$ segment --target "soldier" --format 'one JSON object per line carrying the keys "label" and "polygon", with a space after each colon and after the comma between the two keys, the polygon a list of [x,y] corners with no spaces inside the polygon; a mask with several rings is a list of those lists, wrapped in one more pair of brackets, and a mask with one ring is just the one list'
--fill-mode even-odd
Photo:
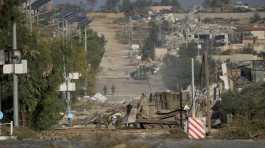
{"label": "soldier", "polygon": [[106,95],[107,95],[107,87],[108,86],[104,85],[103,90],[103,94]]}
{"label": "soldier", "polygon": [[115,89],[116,89],[114,85],[113,84],[111,88],[112,94],[113,96],[115,93]]}

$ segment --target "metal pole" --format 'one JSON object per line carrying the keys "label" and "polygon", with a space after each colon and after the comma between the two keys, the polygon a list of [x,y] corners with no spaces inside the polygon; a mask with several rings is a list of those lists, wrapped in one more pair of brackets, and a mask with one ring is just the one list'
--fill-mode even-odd
{"label": "metal pole", "polygon": [[37,12],[36,17],[36,24],[38,27],[39,19],[39,10],[37,8],[36,12],[37,10],[36,14]]}
{"label": "metal pole", "polygon": [[87,53],[87,27],[85,25],[85,53]]}
{"label": "metal pole", "polygon": [[[18,105],[18,78],[16,74],[15,73],[15,59],[13,59],[13,66],[14,64],[13,69],[14,67],[13,72],[13,107],[14,109],[13,114],[14,122],[14,126],[17,127],[19,126],[19,122]],[[13,49],[14,51],[17,50],[17,41],[16,26],[16,22],[14,22],[13,25]]]}
{"label": "metal pole", "polygon": [[[85,41],[85,56],[86,64],[88,64],[87,59],[87,27],[86,25],[84,29],[85,33],[85,39],[84,37]],[[88,81],[87,83],[88,79],[87,81],[87,76],[85,76],[85,94],[84,92],[85,96],[87,96],[88,90],[88,83],[87,85]]]}
{"label": "metal pole", "polygon": [[67,88],[67,93],[66,91],[67,99],[67,112],[70,113],[71,111],[71,105],[70,101],[71,103],[71,98],[69,88],[69,84],[70,78],[69,80],[69,76],[68,74],[66,82]]}
{"label": "metal pole", "polygon": [[183,105],[182,100],[183,98],[182,89],[180,89],[180,127],[183,128]]}
{"label": "metal pole", "polygon": [[207,92],[207,98],[206,102],[207,102],[206,108],[207,118],[208,132],[210,135],[211,131],[211,113],[210,109],[211,111],[210,95],[209,80],[209,71],[208,67],[209,69],[208,62],[208,46],[207,49],[204,54],[204,58],[205,62],[204,60],[205,68],[205,77]]}
{"label": "metal pole", "polygon": [[[67,108],[67,113],[70,114],[71,112],[71,95],[69,89],[70,80],[69,75],[68,63],[67,54],[65,57],[65,67],[64,65],[65,73],[66,86],[67,88],[66,94]],[[66,52],[68,50],[67,47],[68,47],[67,44],[69,40],[70,42],[71,37],[70,39],[70,32],[71,32],[68,21],[64,19],[66,32],[66,38],[65,36],[66,40],[65,47]],[[71,49],[71,46],[70,47]]]}
{"label": "metal pole", "polygon": [[31,33],[33,29],[32,16],[32,11],[31,4],[31,0],[29,0],[29,15],[30,27],[30,31]]}
{"label": "metal pole", "polygon": [[194,75],[194,58],[192,58],[192,102],[193,100],[192,105],[192,117],[194,118],[196,116],[196,112],[195,99],[195,90]]}
{"label": "metal pole", "polygon": [[1,77],[0,82],[1,80],[0,85],[0,111],[2,111],[2,104],[3,90],[3,86],[1,85],[3,85],[2,81],[3,79]]}
{"label": "metal pole", "polygon": [[10,136],[13,136],[13,121],[11,121],[10,124]]}

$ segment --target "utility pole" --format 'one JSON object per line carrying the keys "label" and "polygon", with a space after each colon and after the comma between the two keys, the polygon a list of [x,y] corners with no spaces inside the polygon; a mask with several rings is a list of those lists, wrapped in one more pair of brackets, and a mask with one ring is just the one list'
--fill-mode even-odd
{"label": "utility pole", "polygon": [[129,20],[129,45],[131,49],[132,41],[132,29],[131,20]]}
{"label": "utility pole", "polygon": [[207,41],[206,49],[207,48],[205,52],[204,53],[204,63],[205,73],[205,77],[207,92],[206,90],[207,95],[206,104],[207,122],[208,128],[208,134],[212,133],[211,132],[211,104],[210,95],[209,80],[209,73],[208,58],[208,45],[209,45]]}
{"label": "utility pole", "polygon": [[87,27],[86,25],[84,31],[85,29],[85,53],[87,53]]}
{"label": "utility pole", "polygon": [[[16,61],[15,59],[11,60],[13,61],[13,114],[14,122],[14,126],[17,127],[19,126],[19,122],[18,105],[18,77],[15,73],[15,67]],[[14,20],[13,25],[13,47],[14,53],[17,49],[17,38],[16,27],[16,23]]]}
{"label": "utility pole", "polygon": [[30,28],[30,32],[32,32],[33,28],[32,17],[32,13],[31,0],[29,0],[29,18]]}
{"label": "utility pole", "polygon": [[195,118],[196,114],[196,108],[195,103],[196,105],[195,96],[195,85],[194,78],[195,80],[194,75],[194,58],[192,58],[192,117]]}
{"label": "utility pole", "polygon": [[180,127],[183,128],[183,113],[182,115],[183,111],[183,104],[182,100],[183,102],[182,98],[183,100],[183,95],[182,91],[183,91],[181,87],[179,94],[180,94],[180,103],[179,101],[180,105]]}
{"label": "utility pole", "polygon": [[36,11],[36,24],[38,27],[39,23],[39,16],[40,14],[38,8]]}
{"label": "utility pole", "polygon": [[2,82],[0,82],[0,111],[2,111]]}
{"label": "utility pole", "polygon": [[[88,62],[87,57],[87,49],[88,51],[87,46],[87,27],[86,24],[84,29],[85,31],[85,56],[86,64],[88,64],[88,63],[87,60]],[[87,82],[88,84],[87,80],[87,76],[85,76],[85,94],[87,97],[88,89],[87,91],[88,87]]]}
{"label": "utility pole", "polygon": [[[71,105],[70,102],[71,104],[71,98],[69,88],[69,81],[70,81],[69,77],[68,64],[67,56],[66,54],[65,61],[65,74],[66,90],[67,88],[66,93],[67,107],[67,111],[69,114],[71,110],[71,106],[70,108]],[[67,50],[68,46],[67,46],[69,39],[69,26],[67,20],[64,20],[65,24],[65,29],[66,37],[65,49],[67,52],[68,48]]]}

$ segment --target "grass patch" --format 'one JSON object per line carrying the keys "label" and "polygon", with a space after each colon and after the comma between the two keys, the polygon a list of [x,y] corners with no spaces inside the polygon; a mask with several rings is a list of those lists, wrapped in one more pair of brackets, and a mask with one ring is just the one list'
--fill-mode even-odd
{"label": "grass patch", "polygon": [[225,139],[254,139],[259,137],[263,135],[265,135],[265,122],[262,120],[251,120],[239,119],[235,119],[231,124],[227,125],[222,129],[220,131],[216,137],[216,138]]}
{"label": "grass patch", "polygon": [[15,128],[14,131],[14,136],[18,136],[17,137],[18,140],[29,139],[39,139],[40,137],[38,133],[28,128]]}

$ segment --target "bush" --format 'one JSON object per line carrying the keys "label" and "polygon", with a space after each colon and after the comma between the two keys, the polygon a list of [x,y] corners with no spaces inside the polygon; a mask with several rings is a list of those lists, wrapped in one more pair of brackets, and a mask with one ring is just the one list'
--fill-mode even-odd
{"label": "bush", "polygon": [[33,124],[32,122],[33,127],[37,130],[44,130],[48,129],[57,123],[57,121],[61,119],[62,117],[59,113],[59,112],[63,112],[63,106],[64,106],[61,100],[52,96],[47,96],[46,99],[42,100],[38,105],[33,115]]}
{"label": "bush", "polygon": [[222,95],[222,101],[221,105],[222,111],[225,114],[231,114],[235,117],[233,122],[226,127],[221,133],[221,137],[236,138],[252,138],[264,133],[265,133],[265,119],[264,115],[265,111],[265,103],[264,99],[265,93],[265,83],[253,83],[253,84],[246,86],[242,91],[238,92],[233,91],[227,92]]}
{"label": "bush", "polygon": [[255,138],[259,136],[259,135],[263,135],[265,132],[265,124],[264,120],[248,120],[243,117],[236,117],[233,122],[222,129],[218,136],[218,138],[233,139],[244,139]]}
{"label": "bush", "polygon": [[21,127],[23,128],[15,128],[14,130],[14,134],[17,138],[17,139],[21,140],[26,139],[38,139],[39,137],[39,135],[34,131],[28,128],[27,128]]}

